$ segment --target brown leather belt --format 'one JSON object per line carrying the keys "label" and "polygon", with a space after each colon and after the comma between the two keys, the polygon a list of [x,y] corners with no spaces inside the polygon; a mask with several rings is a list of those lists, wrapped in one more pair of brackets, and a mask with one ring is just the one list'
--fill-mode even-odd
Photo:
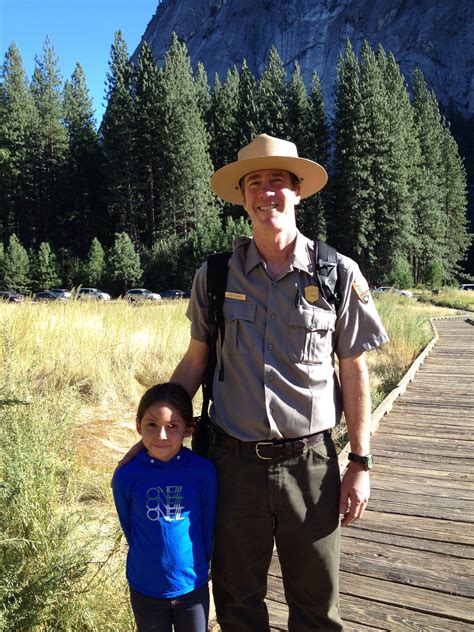
{"label": "brown leather belt", "polygon": [[253,442],[245,442],[237,439],[218,430],[214,430],[211,442],[212,445],[232,451],[237,454],[255,456],[263,460],[270,460],[287,456],[291,456],[300,453],[307,447],[323,441],[325,436],[330,434],[329,430],[298,438],[277,440],[265,440]]}

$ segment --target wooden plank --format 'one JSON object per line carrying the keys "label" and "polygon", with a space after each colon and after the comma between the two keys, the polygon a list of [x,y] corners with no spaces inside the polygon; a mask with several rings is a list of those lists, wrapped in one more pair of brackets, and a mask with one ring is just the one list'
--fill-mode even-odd
{"label": "wooden plank", "polygon": [[398,607],[416,610],[428,614],[444,617],[454,621],[470,623],[474,623],[474,614],[473,603],[471,599],[411,586],[406,586],[382,579],[367,578],[361,575],[340,571],[341,593],[362,598],[370,596],[370,600],[385,606],[386,604]]}
{"label": "wooden plank", "polygon": [[448,522],[451,518],[459,522],[470,524],[474,524],[474,516],[472,512],[466,513],[462,506],[457,507],[447,503],[439,503],[435,506],[427,500],[420,496],[414,496],[408,501],[399,494],[397,499],[390,493],[384,494],[381,492],[376,497],[372,497],[370,501],[371,509],[375,511],[384,511],[390,513],[405,514],[403,515],[446,519]]}
{"label": "wooden plank", "polygon": [[459,543],[468,547],[474,547],[474,532],[466,528],[466,524],[452,520],[442,520],[438,518],[429,518],[395,514],[381,511],[376,512],[369,506],[362,519],[350,527],[342,530],[343,537],[355,530],[364,530],[411,537],[418,539],[426,538],[435,542],[445,542],[449,544]]}
{"label": "wooden plank", "polygon": [[424,470],[422,476],[404,476],[401,471],[383,472],[378,469],[371,478],[371,490],[380,489],[399,491],[406,491],[408,492],[422,490],[423,495],[430,495],[433,497],[446,497],[470,500],[474,497],[474,482],[459,480],[448,480],[439,476],[433,477],[427,476]]}
{"label": "wooden plank", "polygon": [[447,619],[403,607],[396,607],[386,604],[381,607],[378,603],[374,603],[369,599],[364,599],[348,595],[341,595],[341,611],[344,622],[344,632],[351,630],[355,632],[366,628],[362,627],[368,622],[375,626],[375,630],[412,631],[420,632],[420,630],[432,632],[466,632],[467,626],[466,622],[456,622],[451,619]]}
{"label": "wooden plank", "polygon": [[453,542],[440,541],[428,539],[429,533],[426,538],[412,537],[405,535],[401,535],[370,530],[369,529],[357,528],[357,525],[351,525],[350,529],[344,529],[344,534],[343,538],[353,542],[354,550],[357,551],[357,540],[364,540],[379,543],[385,546],[396,547],[401,547],[414,550],[429,551],[436,553],[441,557],[441,555],[447,555],[453,558],[458,558],[474,560],[474,547]]}
{"label": "wooden plank", "polygon": [[341,551],[341,570],[379,579],[384,579],[397,584],[431,589],[439,593],[448,593],[466,597],[474,597],[474,567],[471,560],[451,557],[447,555],[441,556],[435,552],[409,549],[397,546],[387,546],[374,541],[370,542],[360,540],[356,543],[343,537]]}
{"label": "wooden plank", "polygon": [[466,485],[472,492],[474,489],[474,472],[458,471],[441,471],[434,468],[438,465],[433,462],[424,469],[420,471],[419,467],[410,466],[410,464],[400,463],[397,464],[393,462],[389,464],[385,462],[377,462],[370,479],[377,477],[381,474],[383,475],[406,476],[408,480],[416,479],[421,481],[428,479],[435,481],[439,481],[443,486],[447,483]]}

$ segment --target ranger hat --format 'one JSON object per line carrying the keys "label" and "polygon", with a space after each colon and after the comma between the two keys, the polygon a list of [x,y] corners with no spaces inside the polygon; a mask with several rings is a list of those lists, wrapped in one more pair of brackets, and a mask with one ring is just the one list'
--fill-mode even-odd
{"label": "ranger hat", "polygon": [[300,186],[300,198],[305,198],[321,190],[327,182],[328,177],[324,168],[316,162],[298,156],[296,145],[291,142],[273,137],[266,134],[258,136],[238,152],[238,160],[228,164],[217,170],[211,178],[211,187],[214,193],[221,198],[234,204],[243,205],[244,201],[240,187],[240,181],[246,174],[263,169],[280,169],[292,173],[298,178]]}

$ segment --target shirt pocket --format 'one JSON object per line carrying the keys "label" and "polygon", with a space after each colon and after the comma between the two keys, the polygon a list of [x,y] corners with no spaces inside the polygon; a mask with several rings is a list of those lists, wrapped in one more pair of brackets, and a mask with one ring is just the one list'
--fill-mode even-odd
{"label": "shirt pocket", "polygon": [[335,330],[336,313],[309,306],[300,305],[295,309],[290,310],[288,334],[288,357],[294,362],[305,364],[320,364],[331,354],[333,334]]}
{"label": "shirt pocket", "polygon": [[252,350],[254,345],[255,333],[255,325],[256,303],[246,302],[248,301],[226,300],[223,306],[223,312],[225,320],[225,327],[224,350],[228,353],[234,355],[249,354]]}

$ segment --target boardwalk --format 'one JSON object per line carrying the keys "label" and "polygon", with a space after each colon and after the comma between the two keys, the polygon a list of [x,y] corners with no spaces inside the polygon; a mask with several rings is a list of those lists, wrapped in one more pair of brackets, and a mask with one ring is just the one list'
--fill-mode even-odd
{"label": "boardwalk", "polygon": [[[464,320],[452,319],[436,321],[439,340],[402,397],[397,399],[392,410],[382,421],[372,440],[372,450],[376,459],[376,467],[371,475],[372,493],[370,504],[362,522],[343,530],[341,568],[341,607],[346,632],[359,632],[381,630],[465,631],[474,628],[474,442],[474,327]],[[268,606],[273,630],[286,630],[286,609],[277,556],[275,556],[269,576]]]}

